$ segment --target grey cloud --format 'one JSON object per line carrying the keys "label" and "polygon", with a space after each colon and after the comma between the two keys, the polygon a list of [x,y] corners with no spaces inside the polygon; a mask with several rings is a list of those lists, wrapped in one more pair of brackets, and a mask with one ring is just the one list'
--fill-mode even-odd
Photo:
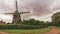
{"label": "grey cloud", "polygon": [[[40,16],[45,15],[53,12],[50,12],[50,8],[49,8],[51,5],[55,0],[18,0],[18,3],[19,11],[26,9],[28,10],[32,9],[32,13],[28,14],[26,14],[24,15],[23,13],[23,17],[26,17],[29,16],[27,17],[32,16]],[[11,4],[12,5],[7,5],[4,0],[0,0],[0,10],[3,10],[3,12],[14,12],[15,10],[15,4],[13,0],[13,5]],[[60,6],[59,8],[60,4],[59,6],[57,6],[52,10],[55,10],[60,9]]]}
{"label": "grey cloud", "polygon": [[55,0],[25,0],[26,2],[26,4],[22,3],[25,5],[21,7],[32,9],[33,11],[34,12],[30,15],[36,16],[40,16],[51,13],[49,7],[48,9],[49,5]]}

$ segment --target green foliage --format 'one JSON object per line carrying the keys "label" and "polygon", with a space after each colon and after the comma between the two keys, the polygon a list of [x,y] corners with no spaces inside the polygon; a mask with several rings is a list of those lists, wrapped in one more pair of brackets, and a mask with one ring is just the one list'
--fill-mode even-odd
{"label": "green foliage", "polygon": [[54,13],[52,16],[52,21],[54,25],[60,26],[60,12],[56,12],[58,13]]}
{"label": "green foliage", "polygon": [[30,25],[18,25],[10,24],[8,25],[0,25],[0,29],[37,29],[44,28],[44,26],[40,26]]}
{"label": "green foliage", "polygon": [[53,26],[52,22],[47,21],[46,24],[49,26]]}
{"label": "green foliage", "polygon": [[33,19],[28,19],[30,20],[23,20],[23,23],[21,24],[28,25],[38,26],[43,27],[47,27],[47,23],[46,23],[43,21],[41,21]]}
{"label": "green foliage", "polygon": [[23,20],[21,24],[16,24],[8,23],[4,25],[0,25],[0,29],[36,29],[48,27],[46,23],[43,21],[41,21],[33,19],[28,19],[30,20]]}

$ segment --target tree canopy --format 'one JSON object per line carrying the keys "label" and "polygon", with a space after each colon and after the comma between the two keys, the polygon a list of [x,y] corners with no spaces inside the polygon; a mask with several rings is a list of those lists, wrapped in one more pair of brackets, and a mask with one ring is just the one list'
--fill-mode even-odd
{"label": "tree canopy", "polygon": [[57,12],[53,14],[51,18],[52,18],[52,21],[54,25],[60,25],[60,12]]}

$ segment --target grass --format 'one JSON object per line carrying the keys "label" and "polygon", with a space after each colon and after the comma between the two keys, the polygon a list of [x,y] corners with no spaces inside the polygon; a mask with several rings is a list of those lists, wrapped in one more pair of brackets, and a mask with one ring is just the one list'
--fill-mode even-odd
{"label": "grass", "polygon": [[50,31],[50,29],[48,28],[40,28],[42,29],[38,29],[28,30],[0,30],[0,32],[5,32],[13,34],[39,34]]}

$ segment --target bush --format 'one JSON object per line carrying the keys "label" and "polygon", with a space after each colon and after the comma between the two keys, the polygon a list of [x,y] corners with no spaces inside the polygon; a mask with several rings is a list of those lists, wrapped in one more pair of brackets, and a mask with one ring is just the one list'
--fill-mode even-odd
{"label": "bush", "polygon": [[37,29],[47,27],[45,26],[41,26],[29,25],[15,25],[11,24],[9,25],[0,25],[0,29]]}

